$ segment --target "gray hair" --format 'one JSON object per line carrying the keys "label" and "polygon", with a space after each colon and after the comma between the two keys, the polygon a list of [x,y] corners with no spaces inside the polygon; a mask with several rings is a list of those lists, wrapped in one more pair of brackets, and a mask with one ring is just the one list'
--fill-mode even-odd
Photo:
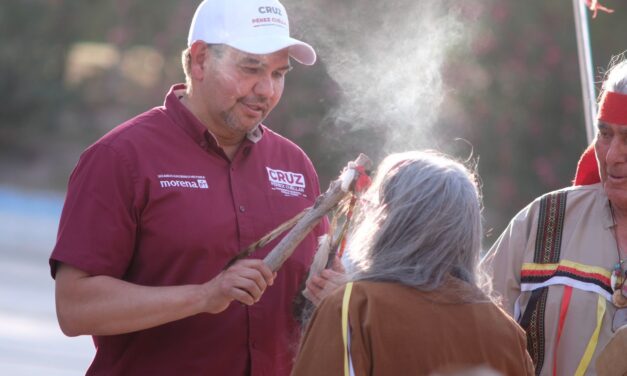
{"label": "gray hair", "polygon": [[610,62],[610,69],[606,72],[599,99],[605,91],[615,92],[627,95],[627,59],[626,57],[627,51],[613,57]]}
{"label": "gray hair", "polygon": [[389,155],[380,165],[372,185],[363,197],[364,204],[356,219],[355,225],[350,237],[346,259],[349,280],[371,280],[396,282],[422,290],[432,290],[442,285],[448,276],[456,277],[482,290],[489,296],[491,287],[488,279],[479,266],[482,234],[481,197],[476,175],[459,162],[439,153],[413,151]]}

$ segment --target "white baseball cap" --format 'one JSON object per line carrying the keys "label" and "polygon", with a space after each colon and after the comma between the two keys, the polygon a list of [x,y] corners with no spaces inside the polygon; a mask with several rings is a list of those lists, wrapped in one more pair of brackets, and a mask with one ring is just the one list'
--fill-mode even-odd
{"label": "white baseball cap", "polygon": [[197,9],[192,21],[188,38],[188,47],[198,40],[213,44],[225,44],[242,51],[253,54],[269,54],[287,48],[290,56],[302,64],[311,65],[316,62],[316,54],[313,48],[308,44],[290,37],[288,17],[284,6],[277,0],[204,0]]}

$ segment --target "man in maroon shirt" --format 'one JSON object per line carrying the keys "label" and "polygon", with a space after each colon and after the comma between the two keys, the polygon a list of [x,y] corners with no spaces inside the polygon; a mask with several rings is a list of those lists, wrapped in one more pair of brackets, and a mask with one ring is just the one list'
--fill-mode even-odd
{"label": "man in maroon shirt", "polygon": [[260,124],[281,98],[286,73],[290,70],[290,57],[308,66],[317,58],[311,46],[290,37],[286,9],[276,0],[207,0],[201,3],[193,19],[183,62],[188,84],[173,86],[163,104],[118,126],[84,152],[71,176],[56,243],[50,259],[51,272],[56,281],[57,318],[65,335],[92,335],[98,351],[87,374],[126,375],[289,375],[300,330],[292,314],[292,304],[315,250],[315,236],[325,232],[324,223],[307,237],[278,273],[273,273],[261,260],[280,239],[257,251],[253,258],[241,260],[223,272],[223,267],[236,253],[313,203],[319,192],[317,175],[310,161],[299,147]]}

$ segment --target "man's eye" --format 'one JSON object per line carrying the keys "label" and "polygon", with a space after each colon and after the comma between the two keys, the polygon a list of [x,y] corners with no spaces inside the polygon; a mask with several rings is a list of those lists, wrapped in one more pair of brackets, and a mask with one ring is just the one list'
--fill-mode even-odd
{"label": "man's eye", "polygon": [[273,76],[278,79],[283,78],[286,74],[286,72],[281,71],[277,71],[273,73]]}
{"label": "man's eye", "polygon": [[259,68],[253,67],[243,67],[244,72],[252,74],[255,74],[259,72]]}

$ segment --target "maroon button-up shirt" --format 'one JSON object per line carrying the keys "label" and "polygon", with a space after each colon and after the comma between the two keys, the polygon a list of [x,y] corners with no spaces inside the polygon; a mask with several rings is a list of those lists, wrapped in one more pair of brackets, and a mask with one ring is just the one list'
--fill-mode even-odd
{"label": "maroon button-up shirt", "polygon": [[[155,108],[117,127],[85,151],[71,176],[56,245],[51,256],[51,270],[54,277],[57,262],[63,262],[94,275],[108,275],[141,285],[160,286],[203,283],[217,275],[232,256],[311,204],[320,193],[316,172],[304,152],[290,141],[262,126],[248,136],[232,161],[228,160],[204,126],[182,105],[176,93],[185,86],[173,86],[162,107]],[[315,239],[327,228],[324,222],[303,241],[279,272],[274,285],[268,288],[259,302],[249,307],[235,303],[219,315],[201,314],[150,329],[122,335],[93,337],[98,351],[87,374],[128,375],[286,375],[290,372],[300,329],[293,317],[292,304],[315,251]],[[253,257],[262,258],[279,242],[280,238],[255,253]]]}

